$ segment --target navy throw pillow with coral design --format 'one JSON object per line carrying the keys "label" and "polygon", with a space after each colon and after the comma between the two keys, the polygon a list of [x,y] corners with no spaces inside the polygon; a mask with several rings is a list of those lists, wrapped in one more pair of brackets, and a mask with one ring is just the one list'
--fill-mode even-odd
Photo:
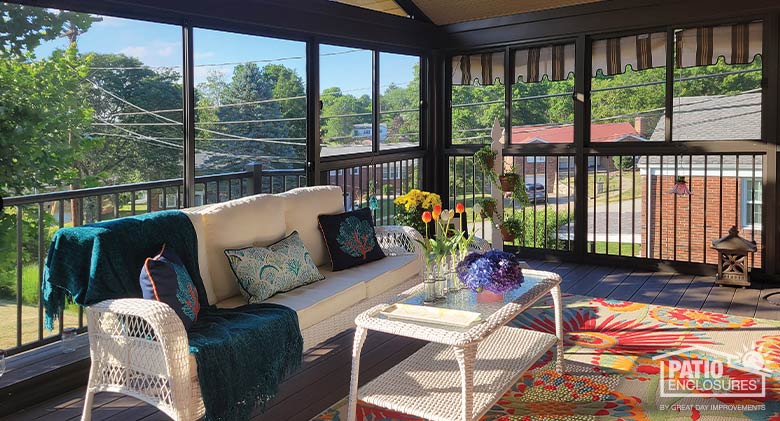
{"label": "navy throw pillow with coral design", "polygon": [[168,304],[182,320],[186,330],[196,321],[200,308],[196,287],[179,256],[171,249],[163,245],[161,252],[156,256],[146,259],[140,275],[140,283],[144,299],[154,300]]}
{"label": "navy throw pillow with coral design", "polygon": [[376,238],[371,211],[367,208],[364,208],[336,215],[322,215],[318,217],[321,231],[325,240],[332,264],[332,270],[337,271],[353,267],[384,258],[385,255],[381,249]]}

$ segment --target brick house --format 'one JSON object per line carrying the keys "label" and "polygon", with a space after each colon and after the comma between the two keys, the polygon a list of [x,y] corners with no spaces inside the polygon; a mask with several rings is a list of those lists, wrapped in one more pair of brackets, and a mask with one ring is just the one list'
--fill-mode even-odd
{"label": "brick house", "polygon": [[[650,157],[640,159],[639,166],[642,177],[642,257],[679,260],[706,263],[717,263],[717,253],[709,248],[711,241],[727,234],[730,227],[736,224],[743,237],[756,241],[759,247],[754,260],[756,266],[760,266],[762,249],[762,155],[717,155],[707,157],[699,155],[693,157],[683,156]],[[676,99],[676,113],[674,131],[674,140],[700,140],[709,141],[743,139],[760,139],[760,92],[733,96],[713,97],[686,97]],[[675,158],[677,162],[677,176],[684,176],[693,195],[677,196],[670,193],[675,181]],[[664,120],[661,118],[650,140],[664,140]],[[712,106],[715,99],[718,106]]]}

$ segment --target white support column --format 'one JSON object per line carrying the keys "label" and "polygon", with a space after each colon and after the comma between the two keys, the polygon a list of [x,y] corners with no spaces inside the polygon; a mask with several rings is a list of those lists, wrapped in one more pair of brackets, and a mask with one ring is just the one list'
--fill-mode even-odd
{"label": "white support column", "polygon": [[[493,249],[499,250],[503,250],[503,239],[500,231],[496,224],[503,221],[504,215],[504,200],[503,193],[499,187],[491,184],[491,196],[496,202],[496,218],[491,225],[492,232],[491,239]],[[499,175],[503,173],[503,148],[505,131],[501,126],[497,117],[494,122],[491,134],[492,139],[491,148],[496,154],[494,162],[494,172]]]}

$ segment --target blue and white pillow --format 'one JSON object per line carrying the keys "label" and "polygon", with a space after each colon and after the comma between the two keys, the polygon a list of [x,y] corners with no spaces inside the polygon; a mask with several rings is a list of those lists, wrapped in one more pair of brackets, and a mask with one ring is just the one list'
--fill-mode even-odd
{"label": "blue and white pillow", "polygon": [[139,278],[143,298],[154,300],[168,304],[182,320],[186,330],[196,321],[200,308],[197,289],[185,266],[177,254],[171,249],[163,245],[159,255],[146,259]]}
{"label": "blue and white pillow", "polygon": [[224,251],[241,288],[242,294],[247,297],[250,303],[256,303],[261,302],[279,292],[283,292],[324,279],[296,231],[287,237],[267,247],[248,247],[240,249],[229,249]]}

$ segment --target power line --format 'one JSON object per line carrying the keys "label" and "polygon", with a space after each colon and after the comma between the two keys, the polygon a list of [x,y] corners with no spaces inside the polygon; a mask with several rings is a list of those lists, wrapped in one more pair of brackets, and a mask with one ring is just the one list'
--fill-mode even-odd
{"label": "power line", "polygon": [[[285,61],[300,60],[305,59],[305,56],[290,56],[271,59],[265,59],[250,61],[215,63],[209,63],[197,65],[193,67],[218,67],[233,66],[252,63],[272,63]],[[144,65],[142,66],[112,67],[102,67],[98,66],[94,67],[90,67],[90,70],[136,70],[169,69],[173,70],[182,68],[182,66],[152,66]],[[320,57],[341,55],[368,50],[354,49],[344,51],[329,53],[324,53],[320,54]]]}
{"label": "power line", "polygon": [[[96,88],[104,92],[110,96],[132,107],[145,112],[161,120],[169,122],[177,123],[176,121],[171,119],[149,111],[109,91],[90,79],[88,78],[84,78]],[[235,135],[197,127],[196,130],[223,136],[232,137],[238,139],[278,144],[285,144],[299,146],[306,146],[305,144],[282,141],[277,141],[253,139],[242,136]],[[107,123],[107,121],[103,121],[102,122]]]}

